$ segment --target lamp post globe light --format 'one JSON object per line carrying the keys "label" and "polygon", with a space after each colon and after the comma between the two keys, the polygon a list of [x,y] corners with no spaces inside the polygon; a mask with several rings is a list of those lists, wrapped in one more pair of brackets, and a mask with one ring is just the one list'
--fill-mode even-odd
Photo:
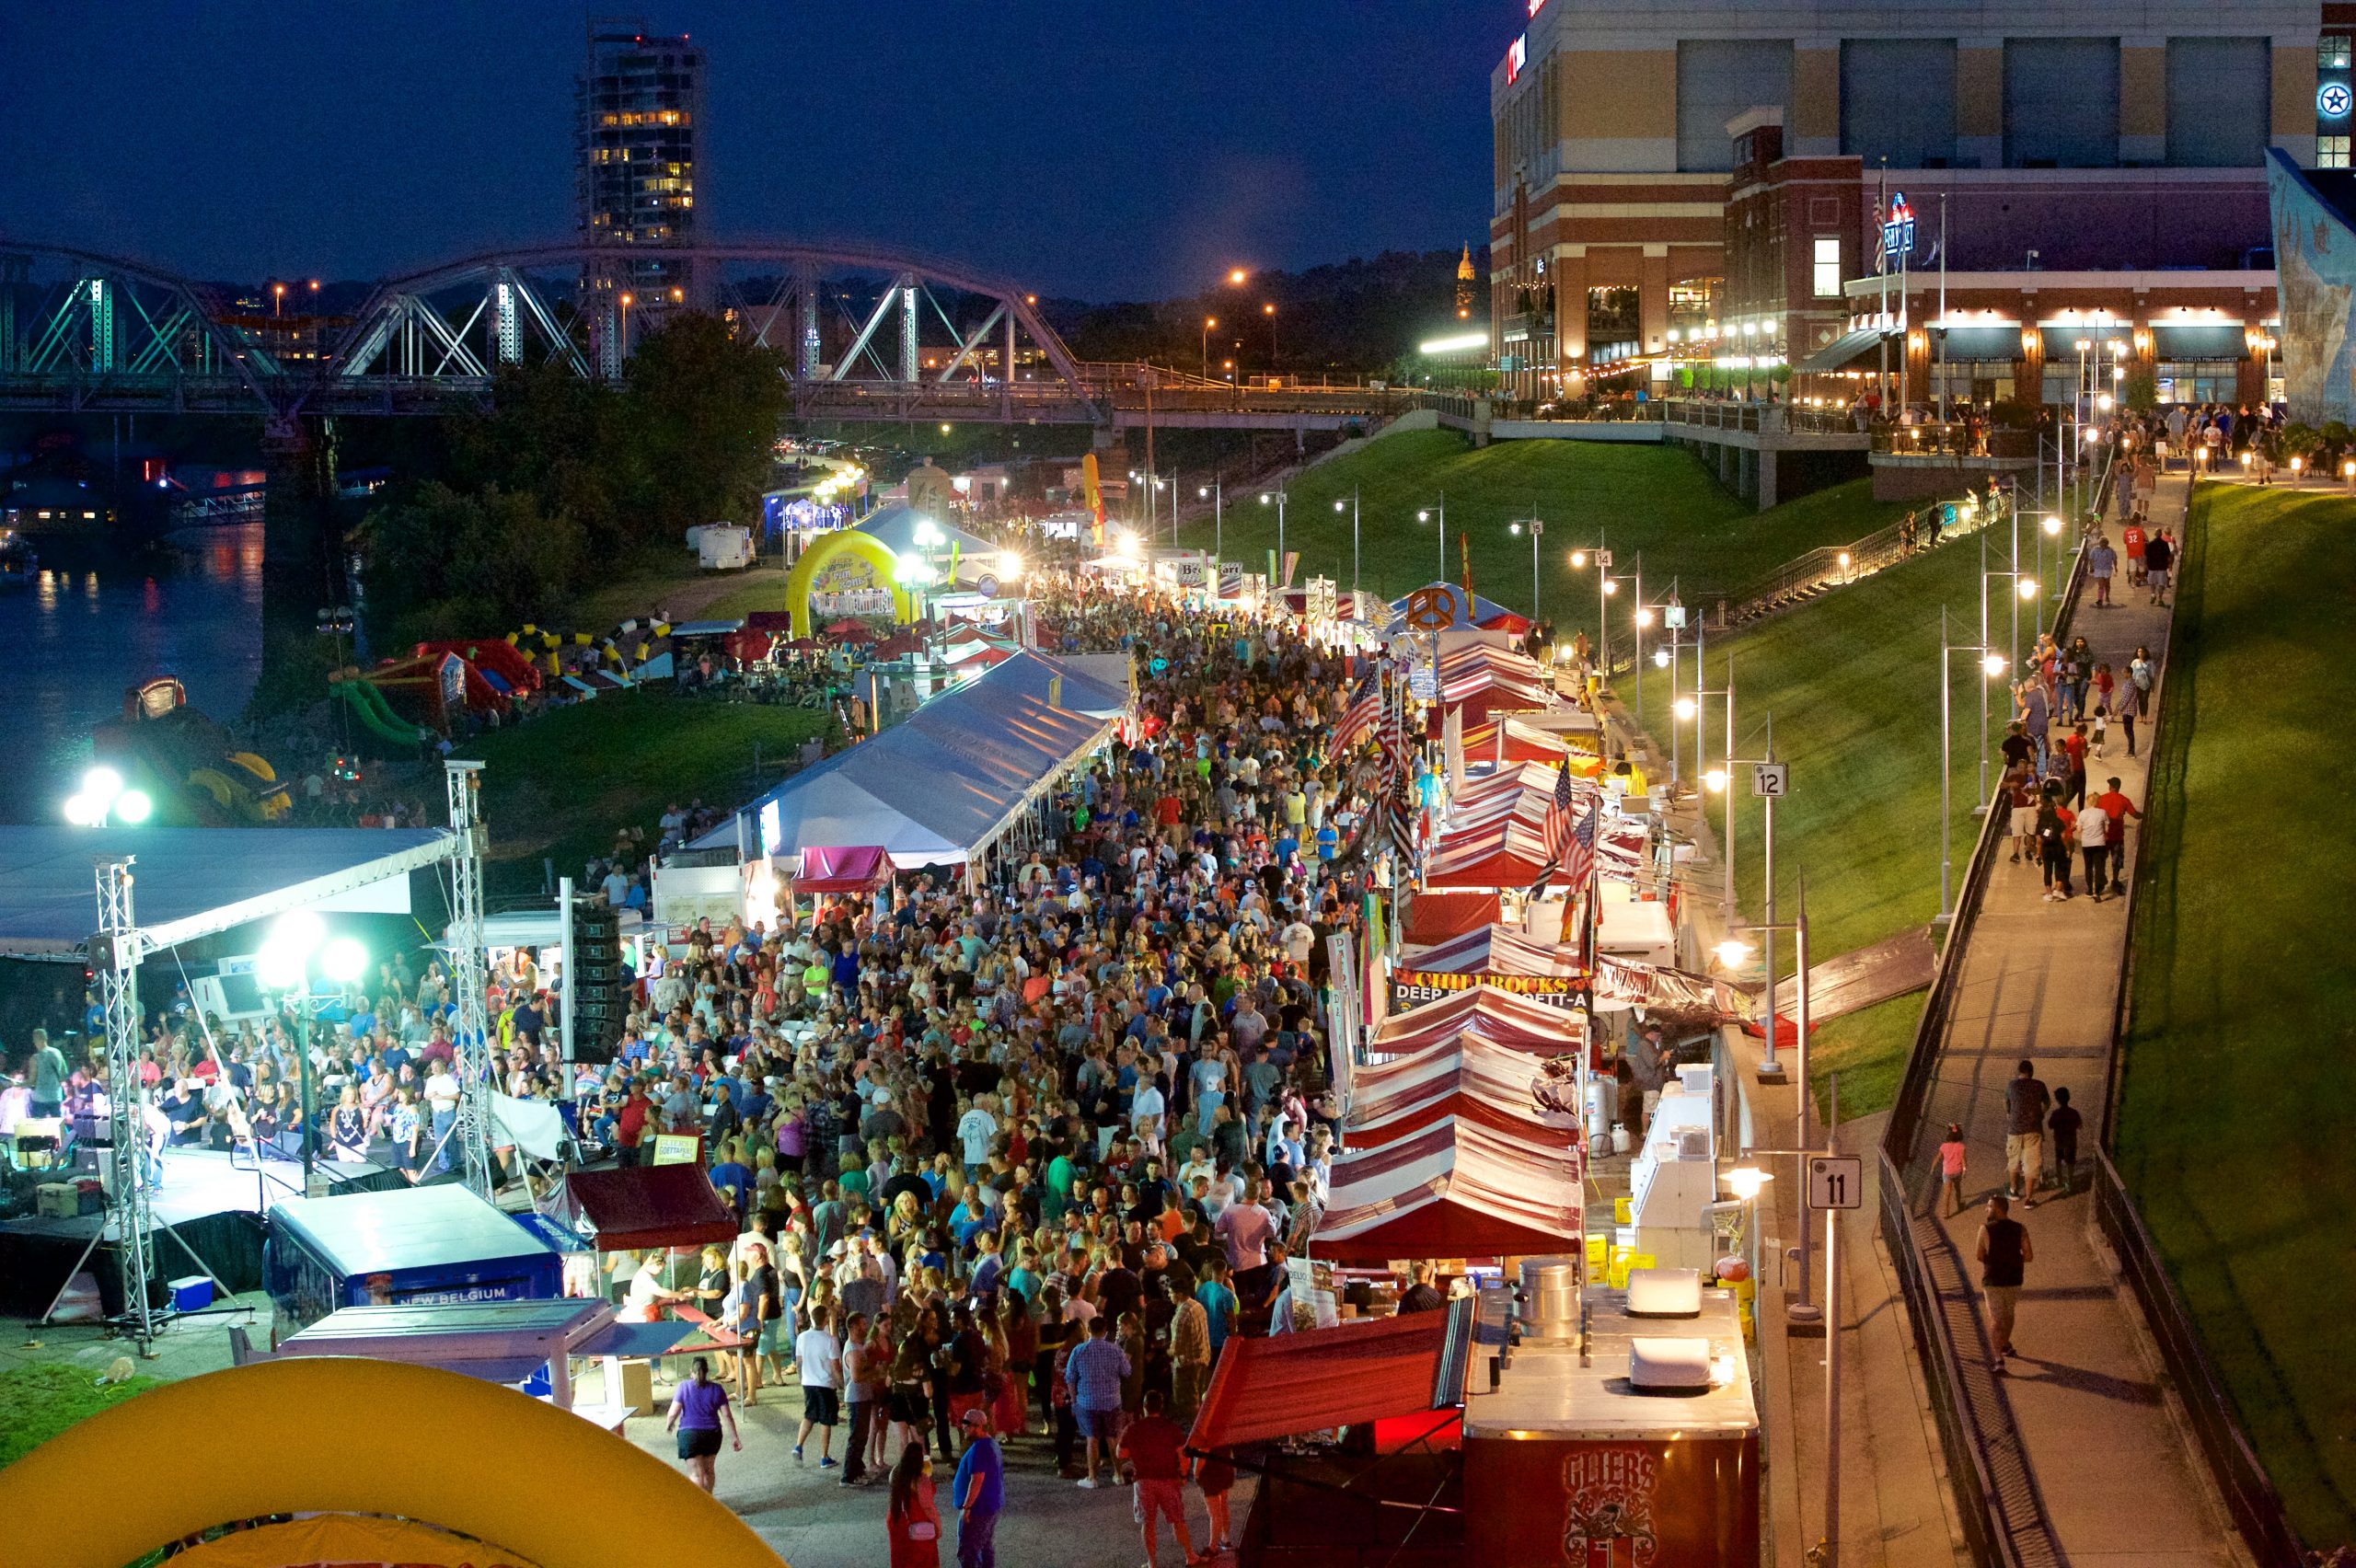
{"label": "lamp post globe light", "polygon": [[[1277,515],[1277,533],[1276,561],[1277,574],[1280,578],[1284,570],[1285,549],[1286,509],[1288,499],[1287,492],[1280,489],[1273,492],[1264,491],[1259,494],[1259,501],[1262,505],[1275,504]],[[1283,585],[1280,581],[1276,586],[1280,589]]]}
{"label": "lamp post globe light", "polygon": [[114,821],[133,826],[146,822],[153,813],[153,799],[144,790],[127,787],[118,770],[100,764],[86,770],[80,790],[63,802],[63,813],[69,824],[78,826],[104,826]]}

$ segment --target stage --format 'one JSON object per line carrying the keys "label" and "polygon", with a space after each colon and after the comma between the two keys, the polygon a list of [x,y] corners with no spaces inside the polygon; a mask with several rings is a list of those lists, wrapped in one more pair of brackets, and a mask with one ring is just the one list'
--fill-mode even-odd
{"label": "stage", "polygon": [[[156,1271],[166,1281],[210,1271],[231,1292],[251,1291],[261,1285],[260,1255],[266,1209],[283,1198],[303,1195],[303,1174],[298,1160],[265,1158],[258,1172],[251,1156],[205,1149],[175,1147],[164,1151],[162,1185],[153,1195]],[[0,1309],[31,1318],[44,1312],[85,1250],[105,1227],[105,1235],[82,1268],[96,1274],[110,1314],[120,1310],[120,1266],[115,1258],[116,1231],[104,1212],[72,1217],[26,1216],[0,1222]],[[330,1193],[394,1190],[409,1184],[400,1172],[370,1163],[319,1160],[314,1169]],[[59,1181],[93,1175],[86,1169],[48,1178]]]}

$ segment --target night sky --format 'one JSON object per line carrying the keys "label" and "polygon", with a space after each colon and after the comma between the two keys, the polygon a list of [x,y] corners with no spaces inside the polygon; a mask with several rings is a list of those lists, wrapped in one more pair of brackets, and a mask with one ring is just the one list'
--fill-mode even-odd
{"label": "night sky", "polygon": [[[688,32],[710,55],[699,206],[709,237],[852,238],[918,248],[1057,294],[1101,300],[1189,294],[1235,264],[1284,267],[1484,240],[1488,205],[1487,75],[1522,12],[1519,0],[1241,0],[1150,5],[1120,0],[675,0],[644,12],[652,29]],[[0,60],[7,61],[0,235],[119,253],[203,279],[370,278],[506,244],[572,237],[572,86],[583,54],[583,7],[538,0],[79,0],[0,5]]]}

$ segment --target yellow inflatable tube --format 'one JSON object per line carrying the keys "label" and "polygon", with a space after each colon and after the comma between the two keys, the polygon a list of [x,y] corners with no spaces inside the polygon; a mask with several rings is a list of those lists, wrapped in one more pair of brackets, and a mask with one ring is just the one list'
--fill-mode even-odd
{"label": "yellow inflatable tube", "polygon": [[[780,1561],[736,1515],[664,1462],[579,1417],[514,1390],[439,1369],[363,1358],[291,1357],[210,1374],[145,1392],[75,1426],[0,1471],[0,1517],[9,1521],[0,1551],[5,1568],[117,1568],[159,1547],[223,1523],[286,1513],[398,1516],[471,1536],[535,1568],[610,1568],[617,1563],[696,1562],[703,1568],[780,1568]],[[445,1444],[420,1440],[349,1444],[322,1441],[307,1427],[318,1411],[399,1411],[411,1433],[446,1435],[472,1454],[499,1456],[502,1474],[490,1475]],[[58,1505],[103,1477],[168,1476],[170,1484],[110,1488],[105,1507],[84,1509]]]}

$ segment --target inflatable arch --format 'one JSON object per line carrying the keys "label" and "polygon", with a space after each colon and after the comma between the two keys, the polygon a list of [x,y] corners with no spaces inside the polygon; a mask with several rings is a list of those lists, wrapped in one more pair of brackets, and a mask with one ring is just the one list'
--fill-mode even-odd
{"label": "inflatable arch", "polygon": [[902,624],[915,618],[911,596],[896,581],[899,560],[886,546],[870,535],[846,529],[827,534],[803,554],[788,576],[785,599],[795,638],[812,636],[815,626],[810,601],[814,592],[841,592],[819,586],[829,580],[843,582],[849,587],[889,591],[894,620]]}
{"label": "inflatable arch", "polygon": [[[514,1564],[515,1568],[609,1568],[617,1562],[694,1562],[716,1568],[783,1568],[780,1559],[731,1511],[659,1459],[580,1417],[511,1389],[435,1368],[362,1358],[294,1357],[214,1373],[144,1392],[64,1432],[0,1472],[0,1516],[10,1522],[3,1560],[50,1568],[118,1568],[162,1546],[225,1523],[283,1514],[318,1515],[283,1555],[221,1552],[221,1563],[389,1560],[378,1552],[388,1518],[403,1524],[411,1551],[451,1531],[454,1555],[401,1556],[393,1562]],[[399,1411],[413,1428],[464,1439],[456,1447],[400,1441],[348,1445],[317,1441],[289,1413],[327,1410]],[[168,1477],[168,1484],[109,1488],[104,1508],[60,1506],[100,1477]],[[464,1455],[496,1455],[516,1466],[494,1477]],[[260,1547],[269,1528],[225,1538]]]}

